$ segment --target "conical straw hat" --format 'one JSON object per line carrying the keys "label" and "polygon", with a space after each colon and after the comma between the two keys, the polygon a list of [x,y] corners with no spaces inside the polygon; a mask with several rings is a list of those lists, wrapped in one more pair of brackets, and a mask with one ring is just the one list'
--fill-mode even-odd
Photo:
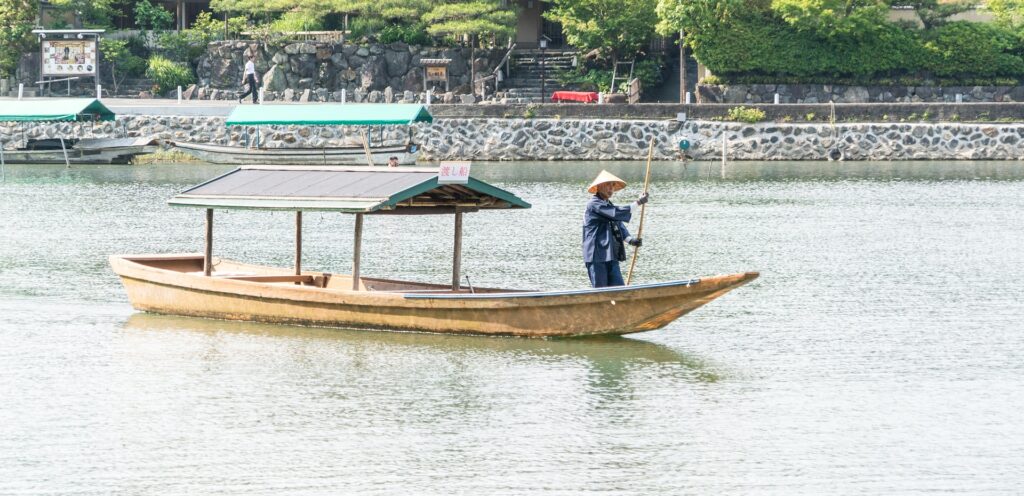
{"label": "conical straw hat", "polygon": [[589,193],[593,194],[597,192],[597,186],[603,183],[610,182],[616,183],[615,184],[613,191],[618,191],[626,187],[626,182],[612,174],[604,170],[601,171],[601,172],[590,185],[587,190]]}

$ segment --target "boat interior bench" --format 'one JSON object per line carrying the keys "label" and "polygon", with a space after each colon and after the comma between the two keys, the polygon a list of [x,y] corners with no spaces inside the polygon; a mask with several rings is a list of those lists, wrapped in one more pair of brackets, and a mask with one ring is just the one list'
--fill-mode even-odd
{"label": "boat interior bench", "polygon": [[219,276],[220,278],[255,282],[274,283],[292,283],[323,288],[328,285],[331,275],[326,273],[318,276],[310,275],[231,275]]}

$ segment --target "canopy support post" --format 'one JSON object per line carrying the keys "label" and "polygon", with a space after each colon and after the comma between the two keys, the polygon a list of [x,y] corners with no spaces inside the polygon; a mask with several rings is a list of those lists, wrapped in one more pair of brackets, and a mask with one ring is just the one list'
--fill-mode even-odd
{"label": "canopy support post", "polygon": [[353,255],[352,286],[352,291],[358,291],[359,287],[360,270],[361,248],[363,224],[363,213],[357,213],[355,220],[355,229]]}
{"label": "canopy support post", "polygon": [[295,224],[295,275],[301,275],[302,245],[302,211],[296,211]]}
{"label": "canopy support post", "polygon": [[60,137],[60,142],[62,147],[63,155],[65,159],[66,164],[66,168],[70,168],[70,163],[68,157],[68,156],[63,137]]}
{"label": "canopy support post", "polygon": [[462,238],[463,214],[456,206],[455,213],[454,246],[453,253],[452,292],[460,292],[461,253],[462,249]]}
{"label": "canopy support post", "polygon": [[213,209],[208,208],[206,211],[205,238],[204,265],[204,276],[211,276],[212,272],[212,254],[213,232]]}

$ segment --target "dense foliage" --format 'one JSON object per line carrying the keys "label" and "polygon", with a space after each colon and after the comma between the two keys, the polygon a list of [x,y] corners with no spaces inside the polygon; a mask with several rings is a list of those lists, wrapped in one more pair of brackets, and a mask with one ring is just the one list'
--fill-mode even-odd
{"label": "dense foliage", "polygon": [[922,23],[915,25],[887,21],[886,17],[890,4],[875,0],[659,0],[657,10],[660,20],[659,31],[666,34],[686,29],[686,39],[696,58],[723,82],[801,83],[806,82],[869,84],[903,79],[919,84],[928,81],[950,84],[967,82],[993,84],[1020,79],[1024,74],[1024,40],[1006,23],[990,24],[948,20],[949,16],[963,10],[963,4],[939,4],[932,0],[899,3],[917,7]]}
{"label": "dense foliage", "polygon": [[174,17],[171,12],[158,5],[154,5],[148,0],[142,0],[135,5],[135,16],[136,22],[141,29],[146,30],[162,30],[171,28],[174,23]]}
{"label": "dense foliage", "polygon": [[31,33],[35,13],[38,8],[38,0],[5,0],[0,3],[0,78],[13,73],[23,52],[27,50],[34,41],[34,37]]}
{"label": "dense foliage", "polygon": [[136,77],[143,74],[147,66],[146,60],[134,53],[129,40],[102,38],[99,43],[102,56],[102,65],[108,69],[115,94],[119,91],[120,84],[128,77]]}
{"label": "dense foliage", "polygon": [[627,4],[620,0],[553,0],[551,8],[544,13],[544,18],[561,23],[566,40],[571,45],[584,51],[597,50],[607,53],[615,61],[621,56],[631,56],[644,50],[655,33],[654,26],[657,21],[655,9],[658,0],[633,0]]}
{"label": "dense foliage", "polygon": [[164,94],[175,89],[179,86],[186,86],[194,82],[194,77],[190,68],[184,65],[172,61],[159,55],[150,57],[148,67],[145,73],[146,77],[152,80],[155,86],[155,91],[159,94]]}
{"label": "dense foliage", "polygon": [[385,43],[400,41],[412,44],[431,44],[440,41],[460,41],[459,36],[465,35],[475,39],[492,36],[511,36],[516,22],[515,10],[510,3],[499,0],[446,0],[442,1],[420,0],[213,0],[210,8],[223,12],[263,13],[276,18],[270,30],[280,32],[339,28],[329,19],[340,14],[352,14],[356,16],[349,25],[353,38],[370,38]]}

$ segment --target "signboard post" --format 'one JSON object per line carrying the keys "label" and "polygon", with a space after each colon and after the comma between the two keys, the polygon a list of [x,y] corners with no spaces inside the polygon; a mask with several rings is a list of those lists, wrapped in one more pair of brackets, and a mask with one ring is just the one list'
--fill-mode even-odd
{"label": "signboard post", "polygon": [[439,166],[438,177],[438,184],[468,184],[471,166],[471,161],[442,161]]}
{"label": "signboard post", "polygon": [[56,81],[67,81],[70,90],[70,81],[85,77],[91,77],[98,88],[99,78],[99,57],[98,38],[105,30],[73,29],[67,30],[32,30],[39,36],[41,55],[40,76],[39,85]]}
{"label": "signboard post", "polygon": [[449,82],[447,66],[451,61],[451,59],[438,58],[440,59],[421,59],[424,69],[424,91],[430,91],[434,85],[430,83],[443,83],[445,88],[445,92],[450,91],[449,86]]}

